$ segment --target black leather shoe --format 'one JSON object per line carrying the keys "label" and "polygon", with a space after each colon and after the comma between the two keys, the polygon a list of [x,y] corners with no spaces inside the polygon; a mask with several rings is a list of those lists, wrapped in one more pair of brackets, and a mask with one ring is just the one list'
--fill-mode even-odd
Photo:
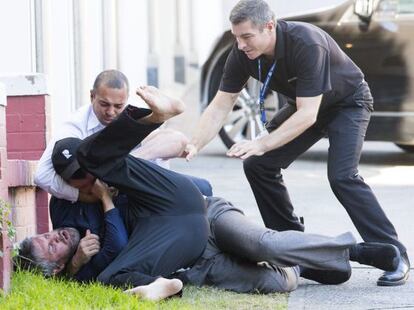
{"label": "black leather shoe", "polygon": [[396,270],[401,259],[399,249],[395,246],[391,244],[384,243],[370,242],[362,242],[364,243],[359,243],[353,246],[349,249],[350,259],[351,261],[355,261],[361,264],[368,265],[387,271],[392,271]]}
{"label": "black leather shoe", "polygon": [[348,271],[343,271],[323,270],[313,269],[304,267],[300,267],[300,273],[301,277],[318,282],[322,284],[340,284],[348,281],[351,276],[352,270],[350,267]]}
{"label": "black leather shoe", "polygon": [[377,284],[379,286],[397,286],[405,284],[409,276],[410,264],[408,258],[405,253],[404,255],[402,255],[399,263],[397,268],[393,271],[390,271],[384,272],[382,276],[378,279]]}

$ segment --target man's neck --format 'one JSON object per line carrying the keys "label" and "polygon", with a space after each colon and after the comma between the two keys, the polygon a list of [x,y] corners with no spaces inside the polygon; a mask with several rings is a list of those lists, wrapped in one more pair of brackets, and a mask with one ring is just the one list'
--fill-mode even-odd
{"label": "man's neck", "polygon": [[276,37],[276,32],[275,30],[272,34],[270,42],[268,47],[264,53],[263,52],[264,57],[268,60],[271,60],[275,59],[275,55]]}

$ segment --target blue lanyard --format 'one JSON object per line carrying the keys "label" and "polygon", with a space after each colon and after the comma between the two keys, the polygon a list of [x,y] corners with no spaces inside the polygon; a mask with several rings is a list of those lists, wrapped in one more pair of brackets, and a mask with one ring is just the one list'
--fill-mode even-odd
{"label": "blue lanyard", "polygon": [[[264,105],[265,97],[265,93],[269,85],[270,80],[276,67],[276,62],[275,60],[273,64],[271,67],[268,72],[265,80],[262,87],[261,87],[259,95],[259,101],[261,116],[261,120],[263,124],[266,124],[266,118]],[[261,83],[261,60],[259,57],[258,62],[259,83],[260,81]]]}

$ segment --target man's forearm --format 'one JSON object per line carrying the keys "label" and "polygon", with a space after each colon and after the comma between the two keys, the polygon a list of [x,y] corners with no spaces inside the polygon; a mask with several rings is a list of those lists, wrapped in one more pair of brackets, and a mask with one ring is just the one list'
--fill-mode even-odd
{"label": "man's forearm", "polygon": [[320,105],[321,95],[312,100],[316,102],[312,102],[305,107],[301,107],[293,114],[278,128],[272,132],[270,134],[259,139],[263,144],[266,152],[280,147],[288,143],[300,135],[309,128],[316,122],[317,114]]}
{"label": "man's forearm", "polygon": [[113,203],[112,198],[108,195],[104,195],[106,196],[101,199],[104,213],[105,213],[115,208],[114,204]]}
{"label": "man's forearm", "polygon": [[207,108],[202,115],[197,127],[190,142],[193,145],[199,150],[203,148],[207,144],[217,135],[220,129],[223,125],[227,117],[232,110],[234,105],[234,103],[238,96],[238,93],[232,94],[219,92]]}
{"label": "man's forearm", "polygon": [[269,134],[270,135],[265,136],[260,139],[265,147],[265,152],[278,148],[288,143],[297,137],[309,128],[313,123],[308,121],[300,112],[296,112],[288,119],[277,129]]}

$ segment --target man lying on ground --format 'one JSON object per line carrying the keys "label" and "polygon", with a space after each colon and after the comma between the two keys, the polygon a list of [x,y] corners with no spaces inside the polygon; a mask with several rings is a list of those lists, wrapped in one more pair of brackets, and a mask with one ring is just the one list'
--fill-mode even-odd
{"label": "man lying on ground", "polygon": [[[128,243],[117,257],[97,278],[101,282],[123,287],[133,286],[140,287],[128,291],[141,294],[143,287],[149,292],[171,283],[163,277],[169,277],[180,268],[192,268],[173,276],[197,285],[211,285],[240,292],[263,292],[290,291],[296,288],[299,274],[323,283],[335,284],[344,282],[349,278],[351,271],[349,259],[391,271],[398,264],[400,259],[398,250],[393,245],[372,243],[356,244],[353,236],[349,233],[333,238],[294,231],[276,232],[247,221],[240,211],[221,198],[203,198],[193,184],[177,174],[147,162],[127,155],[130,149],[169,116],[168,109],[169,103],[154,95],[149,103],[154,113],[129,106],[119,118],[98,134],[78,143],[77,159],[80,165],[73,164],[75,174],[80,168],[86,173],[82,185],[92,188],[97,177],[128,195],[128,205],[119,210],[124,219],[133,228]],[[37,254],[36,263],[42,263],[46,256],[31,239],[32,253]],[[203,210],[206,202],[210,231],[207,244],[206,217]],[[274,269],[256,265],[262,261],[267,261]],[[160,298],[175,292],[161,289]],[[69,149],[70,143],[62,140],[62,151]],[[50,243],[58,243],[62,238],[57,238]]]}

